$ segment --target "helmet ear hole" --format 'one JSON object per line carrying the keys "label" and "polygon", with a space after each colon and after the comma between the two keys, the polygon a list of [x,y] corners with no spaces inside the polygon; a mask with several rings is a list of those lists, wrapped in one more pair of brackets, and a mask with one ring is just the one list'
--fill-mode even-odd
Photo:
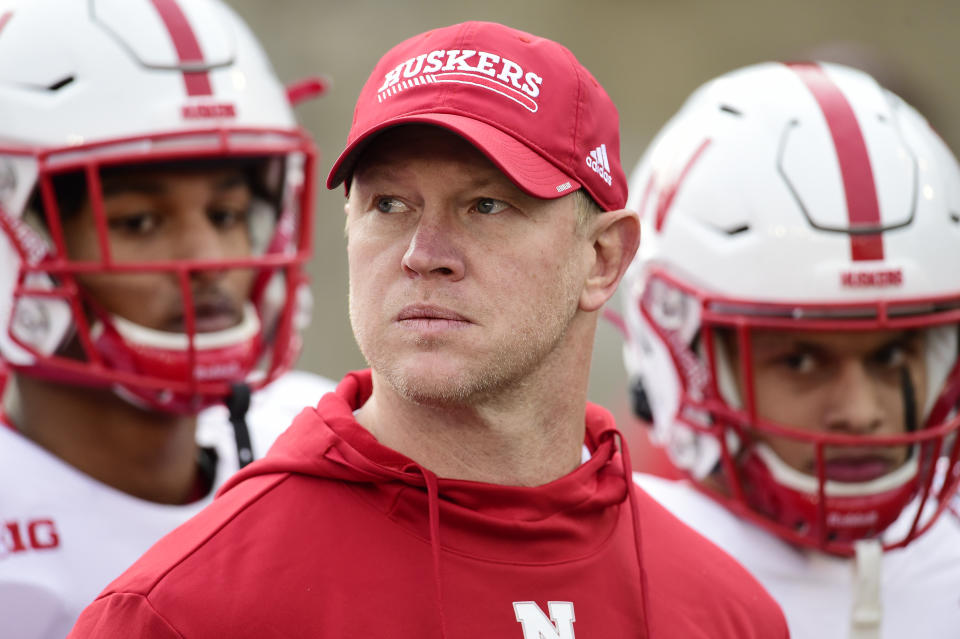
{"label": "helmet ear hole", "polygon": [[648,397],[640,379],[638,378],[631,383],[630,390],[631,404],[634,415],[647,424],[652,424],[653,420],[653,416]]}
{"label": "helmet ear hole", "polygon": [[29,222],[39,231],[49,233],[50,216],[58,218],[61,222],[77,214],[82,208],[88,197],[88,188],[87,179],[82,171],[70,171],[65,173],[55,174],[50,177],[53,189],[55,210],[49,211],[43,199],[39,182],[33,190],[24,213],[24,220]]}

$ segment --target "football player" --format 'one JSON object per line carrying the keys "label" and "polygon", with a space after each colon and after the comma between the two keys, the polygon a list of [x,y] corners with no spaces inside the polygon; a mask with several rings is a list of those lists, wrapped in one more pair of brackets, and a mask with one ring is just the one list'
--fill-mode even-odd
{"label": "football player", "polygon": [[623,285],[628,339],[624,353],[638,412],[685,479],[677,482],[638,474],[640,484],[674,513],[740,560],[782,605],[794,638],[955,637],[960,624],[956,585],[960,580],[960,521],[944,512],[960,478],[956,407],[960,384],[957,364],[960,303],[960,173],[955,158],[919,113],[864,73],[833,64],[768,63],[725,74],[696,91],[653,141],[631,179],[631,205],[642,214],[644,240]]}
{"label": "football player", "polygon": [[0,6],[0,354],[10,372],[0,435],[0,635],[20,638],[65,636],[84,606],[152,543],[207,504],[218,486],[234,471],[265,451],[301,407],[315,403],[329,387],[327,381],[304,373],[283,375],[296,359],[309,299],[304,263],[309,260],[314,152],[310,138],[295,124],[287,94],[248,27],[220,1],[134,0],[103,2],[35,0]]}

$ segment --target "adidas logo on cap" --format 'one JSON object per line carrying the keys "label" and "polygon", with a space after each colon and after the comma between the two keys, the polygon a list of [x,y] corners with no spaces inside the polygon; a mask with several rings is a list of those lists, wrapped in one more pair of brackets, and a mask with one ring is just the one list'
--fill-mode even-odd
{"label": "adidas logo on cap", "polygon": [[612,185],[612,178],[610,172],[610,166],[607,155],[606,144],[602,144],[590,152],[585,159],[586,164],[606,182],[608,186]]}

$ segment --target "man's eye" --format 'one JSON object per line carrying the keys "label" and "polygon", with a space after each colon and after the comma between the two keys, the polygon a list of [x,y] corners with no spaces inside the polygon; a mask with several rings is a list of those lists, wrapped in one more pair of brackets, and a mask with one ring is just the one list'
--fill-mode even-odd
{"label": "man's eye", "polygon": [[380,197],[376,199],[375,204],[377,210],[383,213],[394,213],[402,211],[405,207],[401,201],[395,198],[385,197]]}
{"label": "man's eye", "polygon": [[897,368],[902,366],[906,363],[907,353],[905,348],[899,344],[892,344],[881,349],[874,354],[874,360],[878,365],[889,368]]}
{"label": "man's eye", "polygon": [[797,352],[786,355],[781,359],[781,363],[788,369],[793,372],[800,373],[808,373],[814,370],[817,363],[815,358],[812,354],[803,352]]}
{"label": "man's eye", "polygon": [[219,229],[226,230],[234,227],[246,221],[247,211],[242,211],[226,209],[218,209],[208,212],[208,218],[212,225]]}
{"label": "man's eye", "polygon": [[108,219],[108,226],[110,230],[131,235],[145,235],[155,230],[159,223],[159,218],[156,214],[150,213],[137,213]]}
{"label": "man's eye", "polygon": [[475,207],[478,212],[485,214],[495,214],[500,212],[507,208],[507,204],[501,201],[491,198],[481,198],[476,203]]}

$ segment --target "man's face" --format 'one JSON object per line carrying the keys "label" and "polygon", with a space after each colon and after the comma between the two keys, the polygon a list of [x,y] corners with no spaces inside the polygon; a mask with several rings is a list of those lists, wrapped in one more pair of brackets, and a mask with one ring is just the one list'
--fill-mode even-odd
{"label": "man's face", "polygon": [[526,380],[531,372],[549,366],[577,309],[589,259],[590,242],[577,229],[574,199],[539,200],[523,193],[477,150],[457,136],[434,127],[406,126],[381,134],[362,158],[354,175],[346,208],[350,283],[350,316],[359,347],[374,370],[405,398],[424,403],[470,403]]}
{"label": "man's face", "polygon": [[[252,198],[251,190],[243,171],[232,168],[209,169],[173,170],[138,169],[105,176],[103,180],[104,207],[108,239],[113,259],[116,263],[192,260],[221,260],[250,257],[251,243],[247,220]],[[186,331],[183,299],[177,274],[169,272],[81,274],[76,278],[98,304],[107,311],[147,328],[177,333]],[[195,307],[197,332],[219,331],[236,325],[241,321],[243,305],[250,292],[253,276],[251,269],[200,270],[191,275],[190,283]],[[88,199],[80,211],[64,220],[64,236],[70,258],[77,261],[101,259],[92,204]]]}
{"label": "man's face", "polygon": [[[925,361],[925,334],[921,331],[895,331],[843,332],[756,330],[751,335],[751,350],[756,408],[760,418],[805,431],[866,437],[904,434],[907,430],[904,374],[908,375],[912,388],[913,424],[920,424],[927,384]],[[825,449],[827,479],[845,482],[869,481],[894,470],[907,461],[907,446],[869,446],[865,438],[863,447],[829,446]],[[807,474],[816,475],[815,451],[812,445],[764,433],[759,436],[790,466]]]}

